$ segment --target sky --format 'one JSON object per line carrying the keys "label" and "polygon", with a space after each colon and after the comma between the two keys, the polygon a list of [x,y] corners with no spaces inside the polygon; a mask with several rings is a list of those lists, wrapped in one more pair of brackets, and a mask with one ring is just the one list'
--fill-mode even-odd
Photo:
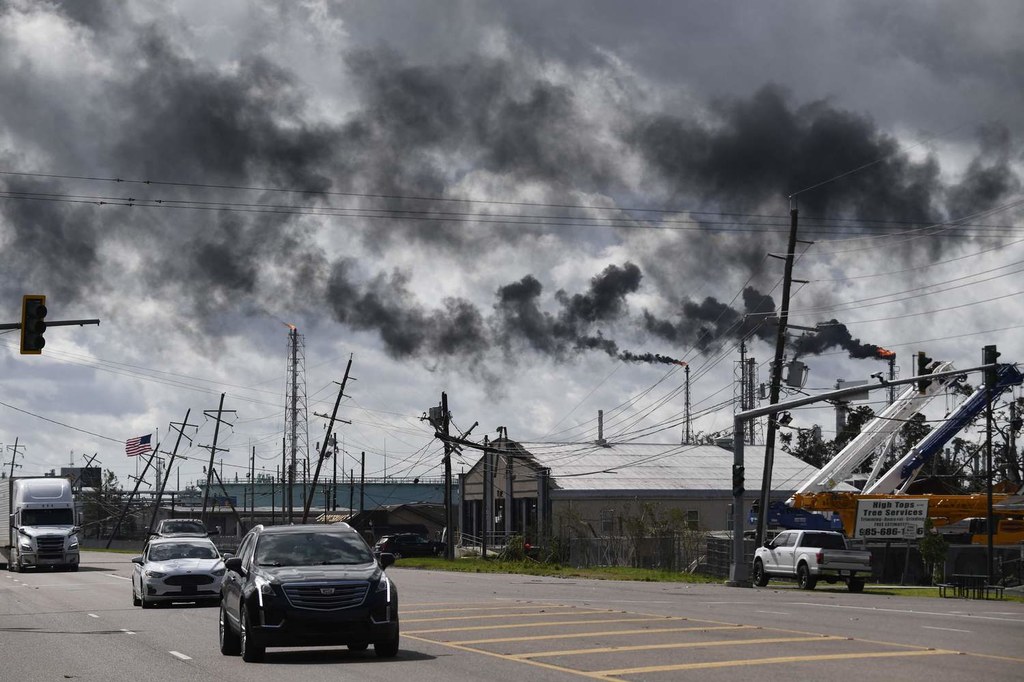
{"label": "sky", "polygon": [[[688,366],[692,433],[729,435],[741,352],[757,364],[757,383],[769,381],[791,209],[799,213],[787,358],[808,365],[807,393],[888,370],[877,348],[895,350],[900,376],[914,376],[917,351],[966,367],[981,364],[982,346],[996,344],[1007,363],[1024,356],[1020,340],[1024,124],[1024,6],[1018,2],[914,1],[645,2],[269,1],[96,2],[7,0],[0,2],[0,238],[4,256],[0,300],[8,322],[20,322],[22,294],[46,294],[49,320],[100,319],[99,326],[51,326],[42,355],[20,355],[17,330],[1,335],[0,466],[8,467],[17,441],[19,475],[93,461],[130,486],[140,460],[124,456],[124,440],[149,433],[168,453],[187,413],[179,475],[182,487],[202,478],[224,394],[216,464],[226,480],[244,480],[254,449],[257,474],[273,474],[282,461],[291,324],[301,336],[310,451],[322,441],[348,361],[353,361],[336,427],[340,471],[354,470],[365,452],[367,476],[440,477],[443,452],[423,414],[446,393],[455,431],[494,438],[503,426],[511,438],[568,453],[597,438],[599,409],[607,440],[679,444]],[[793,425],[835,436],[829,408],[797,411]],[[456,473],[478,458],[469,450],[455,455]]]}

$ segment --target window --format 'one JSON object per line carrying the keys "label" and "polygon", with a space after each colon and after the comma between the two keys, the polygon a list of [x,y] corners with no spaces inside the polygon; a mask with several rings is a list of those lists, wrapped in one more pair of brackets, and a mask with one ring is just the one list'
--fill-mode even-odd
{"label": "window", "polygon": [[699,510],[687,510],[685,513],[685,527],[689,530],[699,530]]}
{"label": "window", "polygon": [[613,509],[600,510],[600,520],[602,533],[609,535],[614,532],[614,518],[615,510]]}

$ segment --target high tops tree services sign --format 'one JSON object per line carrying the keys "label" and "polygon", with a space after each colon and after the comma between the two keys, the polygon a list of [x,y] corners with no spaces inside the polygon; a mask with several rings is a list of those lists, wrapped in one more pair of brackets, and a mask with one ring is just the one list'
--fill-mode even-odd
{"label": "high tops tree services sign", "polygon": [[928,499],[860,499],[858,503],[854,538],[864,540],[915,539],[923,537],[928,504]]}

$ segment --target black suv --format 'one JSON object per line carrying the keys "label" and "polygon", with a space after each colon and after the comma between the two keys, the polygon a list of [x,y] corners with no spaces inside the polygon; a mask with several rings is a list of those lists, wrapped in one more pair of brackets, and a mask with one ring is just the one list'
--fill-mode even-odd
{"label": "black suv", "polygon": [[394,562],[394,555],[384,553],[376,560],[365,540],[353,529],[344,523],[327,525],[256,526],[242,539],[236,555],[225,561],[226,572],[222,586],[219,625],[220,650],[224,655],[239,655],[248,662],[261,661],[267,647],[293,647],[345,645],[351,650],[364,651],[371,642],[378,657],[392,657],[397,654],[399,643],[398,593],[383,570]]}
{"label": "black suv", "polygon": [[375,554],[392,553],[396,558],[407,557],[415,557],[434,556],[443,554],[445,548],[443,543],[432,541],[422,535],[411,533],[385,535],[376,542],[373,550]]}

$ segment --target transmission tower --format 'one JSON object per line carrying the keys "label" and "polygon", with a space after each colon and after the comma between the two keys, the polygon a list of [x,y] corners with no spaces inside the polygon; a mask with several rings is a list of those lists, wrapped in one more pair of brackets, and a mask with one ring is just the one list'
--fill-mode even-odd
{"label": "transmission tower", "polygon": [[294,505],[293,494],[300,457],[305,465],[308,461],[308,420],[304,349],[304,336],[300,335],[294,325],[288,325],[290,330],[288,337],[288,366],[286,387],[285,438],[289,446],[289,463],[286,479],[285,491],[289,522],[292,521]]}
{"label": "transmission tower", "polygon": [[[755,359],[746,357],[746,343],[741,341],[740,350],[740,359],[735,366],[734,397],[734,413],[756,408],[757,399],[755,388],[757,384],[757,365]],[[748,444],[754,444],[760,432],[759,425],[756,420],[748,420],[745,425],[744,442]]]}

